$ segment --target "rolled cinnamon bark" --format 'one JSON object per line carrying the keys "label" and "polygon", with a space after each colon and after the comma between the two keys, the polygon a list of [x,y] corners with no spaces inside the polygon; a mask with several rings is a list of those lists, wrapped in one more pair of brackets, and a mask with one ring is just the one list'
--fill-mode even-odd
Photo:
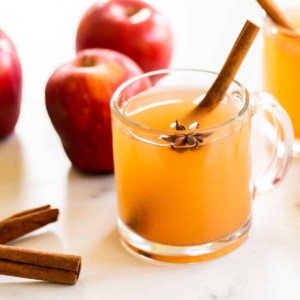
{"label": "rolled cinnamon bark", "polygon": [[272,19],[272,21],[280,26],[281,26],[292,31],[295,31],[295,28],[285,16],[284,14],[276,5],[272,0],[256,0],[265,11],[268,16]]}
{"label": "rolled cinnamon bark", "polygon": [[58,209],[52,209],[50,205],[44,206],[21,212],[1,221],[0,222],[0,244],[4,244],[24,235],[48,224],[57,221],[58,217],[59,211]]}
{"label": "rolled cinnamon bark", "polygon": [[246,22],[232,49],[223,66],[218,76],[205,96],[203,100],[199,103],[198,107],[203,108],[208,108],[212,109],[222,100],[226,92],[234,78],[238,70],[249,50],[260,28],[248,20]]}
{"label": "rolled cinnamon bark", "polygon": [[22,211],[13,215],[8,218],[4,219],[6,220],[11,219],[18,217],[24,216],[27,215],[31,215],[29,214],[45,210],[51,208],[51,205],[47,204],[49,205],[40,206],[42,207],[38,207],[31,209],[27,209],[29,210]]}
{"label": "rolled cinnamon bark", "polygon": [[57,283],[70,284],[75,284],[79,276],[81,267],[81,256],[44,252],[38,251],[12,246],[0,245],[0,274],[4,275],[41,280]]}

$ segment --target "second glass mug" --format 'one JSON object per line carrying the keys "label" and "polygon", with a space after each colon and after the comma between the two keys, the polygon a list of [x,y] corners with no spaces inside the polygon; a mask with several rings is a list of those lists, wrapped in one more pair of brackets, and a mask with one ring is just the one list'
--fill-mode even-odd
{"label": "second glass mug", "polygon": [[[290,116],[294,129],[295,140],[293,147],[293,155],[296,157],[300,157],[300,107],[299,102],[300,92],[299,88],[300,66],[300,32],[292,32],[276,24],[266,17],[263,24],[263,75],[264,89],[275,96]],[[298,28],[300,24],[300,11],[299,0],[297,6],[284,10],[285,14],[294,26]]]}
{"label": "second glass mug", "polygon": [[[237,81],[233,81],[227,93],[235,100],[241,102],[241,109],[235,115],[220,123],[204,128],[182,130],[181,134],[193,134],[204,138],[196,151],[173,151],[172,146],[166,137],[174,136],[174,129],[158,129],[134,122],[123,108],[135,98],[138,111],[147,109],[143,101],[150,93],[156,92],[150,105],[166,100],[166,88],[172,99],[174,92],[195,87],[202,91],[208,90],[218,74],[212,72],[199,70],[160,70],[141,75],[128,81],[120,86],[113,95],[111,103],[113,131],[114,160],[118,202],[118,223],[121,240],[124,246],[131,252],[145,258],[163,262],[180,263],[192,263],[219,257],[237,248],[247,237],[251,224],[251,202],[255,195],[270,190],[283,178],[291,157],[293,138],[293,131],[289,117],[280,105],[268,94],[257,93],[250,95],[245,87]],[[260,111],[276,132],[274,151],[266,171],[260,178],[252,179],[251,142],[251,120]],[[142,90],[137,99],[135,94],[138,90]]]}

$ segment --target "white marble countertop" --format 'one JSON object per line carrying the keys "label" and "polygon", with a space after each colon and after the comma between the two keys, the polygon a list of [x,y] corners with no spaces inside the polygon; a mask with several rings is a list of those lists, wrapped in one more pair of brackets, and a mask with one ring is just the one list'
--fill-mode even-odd
{"label": "white marble countertop", "polygon": [[[0,27],[11,36],[18,48],[24,70],[24,86],[22,112],[15,134],[0,144],[0,219],[21,210],[49,203],[61,210],[59,221],[10,244],[42,250],[80,254],[83,258],[82,273],[76,286],[59,285],[11,277],[0,276],[0,299],[8,300],[21,299],[207,299],[300,299],[300,210],[299,187],[300,160],[294,160],[285,180],[276,190],[257,199],[253,204],[254,221],[249,239],[237,250],[219,259],[195,265],[173,266],[160,266],[141,261],[127,253],[119,243],[116,225],[116,197],[113,175],[86,177],[71,168],[47,115],[44,103],[44,89],[46,80],[56,67],[74,57],[74,40],[76,27],[79,19],[85,9],[90,6],[93,0],[63,1],[10,0],[0,2]],[[176,34],[176,50],[173,67],[189,67],[218,70],[246,18],[259,21],[261,14],[254,0],[185,0],[162,1],[152,0],[151,2],[165,12],[170,18]],[[261,40],[257,40],[237,78],[251,89],[259,89]]]}

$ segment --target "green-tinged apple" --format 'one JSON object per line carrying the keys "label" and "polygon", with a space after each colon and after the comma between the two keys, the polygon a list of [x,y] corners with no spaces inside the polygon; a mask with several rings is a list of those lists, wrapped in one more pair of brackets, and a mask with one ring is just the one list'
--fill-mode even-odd
{"label": "green-tinged apple", "polygon": [[173,49],[173,38],[171,29],[168,20],[163,15],[150,5],[140,0],[100,0],[87,11],[82,18],[78,27],[76,39],[76,47],[77,51],[89,48],[107,48],[115,50],[125,54],[130,57],[139,64],[142,69],[146,72],[154,70],[168,68],[171,60]]}
{"label": "green-tinged apple", "polygon": [[[113,50],[103,49],[89,49],[79,52],[74,60],[59,67],[52,75],[47,82],[45,91],[46,105],[47,110],[53,125],[60,137],[65,151],[75,168],[85,173],[113,172],[112,140],[111,125],[110,100],[113,93],[119,85],[128,79],[142,73],[142,71],[135,62],[126,56]],[[149,81],[142,81],[140,85],[134,87],[133,94],[143,90],[149,85]]]}
{"label": "green-tinged apple", "polygon": [[4,32],[0,30],[0,139],[7,137],[8,135],[12,133],[19,117],[21,101],[22,79],[22,75],[21,66],[15,47],[13,43],[10,39]]}

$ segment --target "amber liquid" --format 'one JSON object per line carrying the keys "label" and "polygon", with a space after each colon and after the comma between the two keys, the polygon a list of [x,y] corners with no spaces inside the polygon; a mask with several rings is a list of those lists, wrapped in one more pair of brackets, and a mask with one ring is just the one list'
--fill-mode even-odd
{"label": "amber liquid", "polygon": [[[131,134],[126,127],[122,128],[113,126],[115,168],[117,187],[119,215],[121,220],[130,230],[149,241],[166,245],[183,246],[199,245],[219,240],[232,234],[244,225],[250,217],[251,201],[250,178],[249,129],[249,119],[247,116],[232,126],[223,126],[226,133],[222,138],[202,146],[198,150],[179,153],[171,149],[167,145],[163,146],[147,141],[147,136],[143,136],[143,132]],[[122,113],[135,122],[156,129],[168,130],[170,124],[176,120],[186,119],[189,124],[198,121],[201,127],[205,127],[218,124],[227,120],[236,115],[242,109],[242,104],[239,100],[228,97],[212,111],[200,114],[197,118],[188,119],[189,114],[196,106],[195,100],[202,92],[198,89],[188,88],[157,88],[143,93],[130,100],[123,109]]]}
{"label": "amber liquid", "polygon": [[[264,89],[275,96],[286,110],[291,118],[293,124],[296,138],[300,138],[300,90],[299,86],[300,82],[300,35],[296,37],[284,32],[276,31],[272,31],[269,25],[265,24],[266,28],[264,34],[264,54],[263,58],[264,68]],[[286,14],[289,18],[296,28],[300,28],[300,9],[297,10],[287,11]]]}

